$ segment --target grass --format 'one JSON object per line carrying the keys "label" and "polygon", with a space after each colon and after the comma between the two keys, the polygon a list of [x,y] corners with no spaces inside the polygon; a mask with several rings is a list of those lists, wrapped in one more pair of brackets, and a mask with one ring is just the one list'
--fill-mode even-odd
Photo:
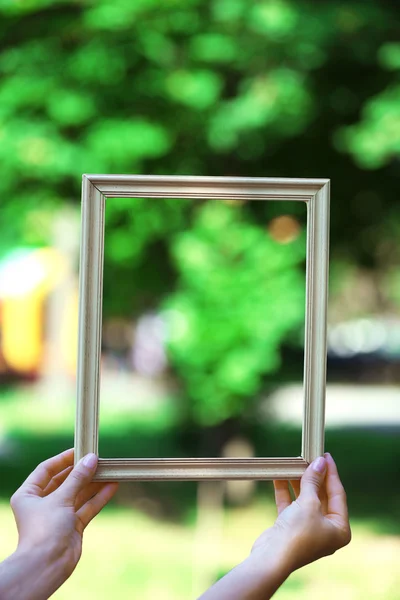
{"label": "grass", "polygon": [[[0,434],[16,435],[21,434],[40,434],[63,435],[73,433],[75,422],[75,398],[50,398],[45,394],[41,395],[38,389],[29,387],[2,392],[0,396]],[[120,434],[129,429],[133,426],[149,426],[155,432],[173,426],[179,418],[175,405],[166,398],[158,404],[137,406],[133,410],[129,404],[122,405],[112,401],[112,398],[102,398],[101,406],[100,421],[101,432],[105,434],[113,431],[117,427]]]}
{"label": "grass", "polygon": [[[111,597],[121,600],[134,597],[144,600],[185,600],[195,597],[212,582],[218,572],[226,571],[245,558],[253,542],[264,526],[273,523],[274,509],[272,501],[262,505],[258,502],[249,508],[229,509],[223,517],[221,540],[211,531],[207,540],[202,532],[200,539],[193,526],[155,520],[138,511],[111,507],[92,523],[85,534],[83,558],[72,577],[53,597],[57,600],[107,600]],[[353,522],[353,541],[349,546],[332,556],[319,561],[293,574],[275,596],[279,600],[338,600],[383,600],[399,600],[400,575],[396,558],[400,552],[400,539],[396,537],[377,535],[367,521]],[[0,503],[0,528],[2,532],[0,547],[0,557],[4,558],[14,549],[16,540],[15,528],[11,512],[5,503]]]}
{"label": "grass", "polygon": [[[105,510],[90,526],[85,534],[83,557],[74,575],[55,595],[56,600],[100,600],[112,597],[118,599],[137,597],[143,600],[177,600],[195,598],[222,574],[244,559],[261,530],[273,523],[275,512],[269,487],[259,486],[259,493],[250,507],[229,509],[223,515],[207,514],[197,530],[195,520],[195,487],[193,483],[137,484],[134,490],[127,484],[121,486],[117,504]],[[279,600],[366,600],[399,600],[400,577],[396,559],[400,551],[399,505],[398,448],[396,436],[383,432],[327,431],[327,441],[338,461],[348,494],[351,512],[356,518],[352,520],[353,541],[347,548],[292,575],[275,596]],[[74,402],[40,398],[28,389],[2,393],[0,400],[0,442],[3,436],[3,453],[0,459],[0,560],[12,552],[16,542],[15,525],[6,500],[39,461],[73,444]],[[169,455],[184,451],[178,415],[171,410],[172,403],[136,410],[106,401],[102,404],[101,427],[107,456],[139,455],[162,456],[162,450]],[[262,455],[267,443],[282,448],[290,441],[290,432],[269,430],[260,427],[251,430],[251,439]],[[366,452],[374,457],[374,467],[366,458]],[[175,521],[167,520],[165,515],[172,515]]]}

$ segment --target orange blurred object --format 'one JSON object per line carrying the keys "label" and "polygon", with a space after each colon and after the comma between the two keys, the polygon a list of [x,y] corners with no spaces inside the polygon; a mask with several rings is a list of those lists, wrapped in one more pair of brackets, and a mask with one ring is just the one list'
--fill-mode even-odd
{"label": "orange blurred object", "polygon": [[293,241],[297,238],[300,233],[301,226],[297,220],[293,217],[288,215],[284,215],[272,219],[268,226],[269,233],[273,239],[279,243],[285,244]]}

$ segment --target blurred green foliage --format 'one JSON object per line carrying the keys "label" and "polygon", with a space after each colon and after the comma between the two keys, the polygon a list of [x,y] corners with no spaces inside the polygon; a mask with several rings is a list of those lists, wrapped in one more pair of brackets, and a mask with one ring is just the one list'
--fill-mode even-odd
{"label": "blurred green foliage", "polygon": [[[331,232],[332,290],[338,290],[347,272],[360,266],[378,271],[382,290],[398,308],[400,300],[400,279],[398,274],[400,213],[398,201],[400,138],[400,15],[396,1],[220,0],[0,0],[0,257],[15,245],[47,244],[52,236],[53,215],[65,204],[79,205],[81,174],[86,172],[301,177],[328,177],[332,179]],[[150,307],[163,311],[169,328],[169,352],[192,411],[190,423],[177,403],[140,414],[103,402],[100,442],[103,456],[200,456],[216,454],[208,436],[206,452],[199,423],[218,433],[219,422],[244,410],[245,400],[256,398],[267,379],[287,380],[287,371],[278,373],[281,343],[299,336],[304,306],[304,234],[289,244],[277,246],[266,229],[270,218],[260,203],[245,207],[166,200],[121,199],[107,203],[104,315],[137,315]],[[335,455],[348,496],[351,516],[369,519],[353,527],[354,541],[335,571],[331,560],[295,575],[280,592],[283,598],[318,595],[397,598],[398,584],[393,575],[394,538],[381,540],[372,532],[399,533],[399,469],[397,431],[327,430],[327,446]],[[88,531],[86,564],[60,593],[60,598],[125,596],[135,587],[141,597],[188,596],[192,550],[186,530],[157,521],[153,526],[136,512],[130,527],[127,514],[109,512]],[[0,415],[2,425],[1,496],[7,499],[40,461],[73,444],[73,405],[32,400],[24,389],[22,396],[1,397]],[[196,485],[191,482],[140,483],[129,499],[130,506],[136,493],[161,506],[163,516],[190,518],[196,499]],[[243,423],[243,434],[253,441],[256,456],[296,455],[300,432],[269,425],[254,415]],[[230,552],[247,552],[267,517],[274,520],[271,501],[249,510],[234,527],[228,522]],[[226,554],[222,568],[228,569],[243,557]],[[2,530],[6,531],[6,513],[1,506]],[[161,584],[153,584],[155,562]],[[94,568],[101,576],[93,583]]]}
{"label": "blurred green foliage", "polygon": [[338,143],[349,149],[359,164],[368,169],[376,169],[390,162],[400,155],[400,43],[390,42],[381,46],[377,57],[382,67],[394,73],[393,82],[386,89],[369,99],[363,108],[361,122],[346,128],[337,135]]}
{"label": "blurred green foliage", "polygon": [[[27,0],[23,2],[0,1],[0,195],[0,256],[16,244],[41,244],[49,242],[53,215],[64,203],[79,203],[82,172],[221,175],[330,177],[333,182],[331,256],[339,282],[341,266],[351,261],[372,268],[389,264],[384,281],[393,298],[398,298],[389,239],[396,240],[389,223],[400,222],[397,200],[398,169],[393,168],[400,153],[399,20],[396,2],[346,2],[335,0],[314,4],[306,0],[172,0],[166,4],[156,0]],[[170,352],[177,372],[194,402],[196,418],[216,422],[239,412],[245,397],[256,397],[265,376],[279,367],[279,349],[286,336],[301,323],[301,252],[297,243],[275,246],[266,233],[266,215],[261,209],[246,212],[242,222],[222,205],[195,211],[186,202],[137,200],[133,211],[130,201],[108,202],[104,307],[105,315],[137,314],[145,307],[168,308],[168,315],[180,313],[181,326],[171,324]],[[228,239],[216,239],[212,220],[231,218],[232,236]],[[182,322],[192,322],[191,338],[182,335]],[[371,171],[380,168],[380,178]]]}
{"label": "blurred green foliage", "polygon": [[[335,150],[350,151],[360,166],[374,169],[390,163],[399,153],[398,15],[396,2],[346,2],[331,0],[316,5],[305,0],[221,0],[160,2],[156,0],[87,1],[33,0],[18,2],[3,0],[0,4],[0,139],[2,222],[10,223],[0,243],[0,252],[26,235],[23,214],[39,205],[50,212],[62,202],[78,201],[80,176],[84,172],[103,172],[330,176],[334,180],[337,206],[332,223],[338,240],[361,247],[360,241],[344,230],[340,207],[347,206],[341,192],[347,184],[347,195],[359,187],[363,175]],[[46,229],[39,227],[29,235],[29,243],[46,241]],[[360,248],[359,253],[373,255],[373,251]],[[384,191],[385,184],[373,184]]]}
{"label": "blurred green foliage", "polygon": [[304,322],[305,276],[298,266],[305,258],[305,246],[304,233],[291,243],[283,245],[274,240],[260,227],[246,220],[241,210],[220,202],[210,202],[198,207],[191,229],[176,236],[172,244],[173,257],[179,274],[177,289],[165,302],[169,349],[171,358],[187,388],[194,414],[200,422],[211,424],[242,413],[247,400],[255,397],[260,389],[263,375],[276,370],[279,365],[279,347],[285,335]]}

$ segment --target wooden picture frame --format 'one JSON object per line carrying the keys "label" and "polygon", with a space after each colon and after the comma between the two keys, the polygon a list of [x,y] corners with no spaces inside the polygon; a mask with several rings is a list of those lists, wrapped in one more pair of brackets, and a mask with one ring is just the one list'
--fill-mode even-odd
{"label": "wooden picture frame", "polygon": [[304,358],[304,411],[301,456],[290,458],[139,458],[99,459],[95,481],[140,480],[153,480],[298,479],[312,460],[323,453],[325,409],[328,265],[330,180],[326,179],[250,178],[222,177],[119,175],[83,175],[82,192],[82,219],[80,267],[79,328],[77,382],[77,404],[75,438],[75,462],[90,452],[98,454],[98,426],[101,347],[104,235],[104,218],[106,198],[136,197],[145,198],[236,199],[252,201],[269,200],[288,200],[305,202],[307,206],[306,295],[305,343]]}

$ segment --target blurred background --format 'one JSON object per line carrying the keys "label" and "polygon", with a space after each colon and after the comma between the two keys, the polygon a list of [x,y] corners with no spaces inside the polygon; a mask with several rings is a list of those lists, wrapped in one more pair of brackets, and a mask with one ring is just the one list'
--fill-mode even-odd
{"label": "blurred background", "polygon": [[[354,541],[339,553],[295,573],[275,596],[280,599],[399,599],[400,577],[396,557],[400,549],[400,367],[400,202],[400,19],[396,1],[217,0],[74,0],[0,0],[0,466],[0,559],[15,549],[16,533],[7,499],[39,461],[73,445],[81,173],[109,173],[276,177],[324,177],[332,180],[326,448],[335,456],[348,494]],[[188,201],[176,199],[117,199],[107,200],[100,431],[100,454],[105,457],[220,456],[292,456],[300,454],[301,436],[306,217],[305,205],[291,202]],[[160,483],[123,483],[113,504],[87,529],[83,559],[69,582],[53,596],[57,599],[127,597],[166,600],[194,598],[247,555],[256,536],[273,523],[275,512],[271,483]]]}

